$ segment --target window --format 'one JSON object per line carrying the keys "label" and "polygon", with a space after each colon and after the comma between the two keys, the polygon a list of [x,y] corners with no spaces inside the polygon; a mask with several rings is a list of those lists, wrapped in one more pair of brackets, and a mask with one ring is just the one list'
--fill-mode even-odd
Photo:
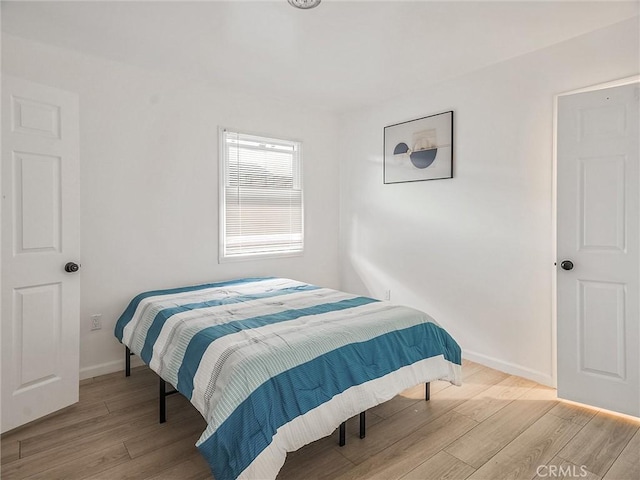
{"label": "window", "polygon": [[299,142],[262,137],[220,129],[221,158],[221,177],[220,260],[237,259],[253,256],[269,256],[301,254],[303,250],[303,203],[301,146]]}

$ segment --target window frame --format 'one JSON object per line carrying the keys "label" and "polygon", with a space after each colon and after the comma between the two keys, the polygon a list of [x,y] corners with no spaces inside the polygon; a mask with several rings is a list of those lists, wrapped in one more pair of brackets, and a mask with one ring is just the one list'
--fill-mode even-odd
{"label": "window frame", "polygon": [[[218,126],[218,134],[219,152],[218,156],[219,170],[219,216],[218,223],[219,235],[218,264],[236,262],[275,258],[299,257],[304,255],[305,249],[305,210],[304,205],[303,144],[301,140],[289,138],[279,138],[272,135],[267,135],[238,129]],[[227,174],[226,167],[227,163],[226,159],[227,151],[225,143],[225,136],[227,132],[243,135],[259,137],[268,141],[293,143],[297,145],[298,152],[299,186],[301,194],[301,246],[301,250],[278,252],[251,253],[238,255],[225,255],[225,248],[227,239],[226,232],[226,187]]]}

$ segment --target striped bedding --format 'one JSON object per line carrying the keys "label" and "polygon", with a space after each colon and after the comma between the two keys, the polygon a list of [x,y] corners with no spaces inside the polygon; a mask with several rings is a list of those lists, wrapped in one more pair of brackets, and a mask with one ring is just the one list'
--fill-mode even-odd
{"label": "striped bedding", "polygon": [[115,330],[116,337],[155,371],[191,401],[207,421],[208,425],[196,445],[208,462],[216,480],[243,478],[275,478],[286,458],[286,453],[331,433],[343,421],[393,397],[405,389],[427,381],[443,379],[460,385],[461,351],[455,341],[426,314],[409,308],[283,278],[245,278],[231,281],[143,293],[134,298],[118,321]]}

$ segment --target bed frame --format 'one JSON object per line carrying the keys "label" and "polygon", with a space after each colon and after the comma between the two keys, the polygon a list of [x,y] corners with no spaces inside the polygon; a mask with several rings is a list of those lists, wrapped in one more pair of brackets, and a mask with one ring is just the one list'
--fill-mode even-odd
{"label": "bed frame", "polygon": [[[167,392],[167,382],[159,376],[159,423],[166,423],[166,397],[180,392],[175,389],[169,390]],[[362,439],[366,437],[366,411],[359,413],[359,438]],[[129,348],[125,346],[125,376],[129,377],[131,373],[131,356],[135,355]],[[343,447],[346,443],[346,422],[341,422],[339,429],[339,446]],[[425,382],[425,401],[430,401],[430,382]]]}

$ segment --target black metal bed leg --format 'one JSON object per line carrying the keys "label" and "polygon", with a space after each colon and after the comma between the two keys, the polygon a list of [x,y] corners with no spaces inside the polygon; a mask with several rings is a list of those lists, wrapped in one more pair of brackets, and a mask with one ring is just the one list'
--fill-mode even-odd
{"label": "black metal bed leg", "polygon": [[425,401],[429,401],[430,399],[430,382],[427,382],[425,385]]}
{"label": "black metal bed leg", "polygon": [[129,348],[130,347],[125,347],[125,373],[126,377],[129,377],[131,373],[131,360],[130,358],[132,354]]}
{"label": "black metal bed leg", "polygon": [[361,439],[365,438],[366,434],[366,411],[364,411],[360,413],[360,428],[359,435],[360,439]]}
{"label": "black metal bed leg", "polygon": [[167,391],[166,386],[166,381],[162,377],[158,376],[159,380],[159,423],[166,423],[166,397],[175,394],[179,391],[175,389]]}
{"label": "black metal bed leg", "polygon": [[339,430],[339,446],[341,447],[345,445],[346,443],[346,422],[342,422],[340,425]]}
{"label": "black metal bed leg", "polygon": [[166,382],[159,376],[159,423],[166,423]]}

